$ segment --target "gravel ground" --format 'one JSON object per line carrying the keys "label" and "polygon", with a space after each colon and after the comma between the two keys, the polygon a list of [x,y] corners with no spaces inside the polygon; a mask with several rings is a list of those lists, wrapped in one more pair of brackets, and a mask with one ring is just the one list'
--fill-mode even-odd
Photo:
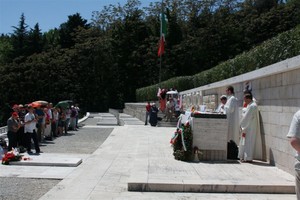
{"label": "gravel ground", "polygon": [[3,200],[37,200],[57,184],[61,181],[60,180],[42,179],[17,178],[13,177],[1,177],[0,180],[1,184],[0,191],[0,199]]}
{"label": "gravel ground", "polygon": [[[68,135],[66,135],[56,138],[52,141],[46,141],[40,145],[41,150],[45,153],[63,153],[86,154],[90,154],[94,152],[106,139],[109,135],[112,132],[113,128],[106,128],[96,129],[94,128],[88,129],[83,128],[78,131],[70,131]],[[57,184],[62,180],[44,179],[32,179],[28,178],[8,177],[0,177],[0,200],[37,200],[51,189]],[[88,119],[88,120],[83,123],[87,124],[91,124],[92,119]]]}
{"label": "gravel ground", "polygon": [[46,141],[40,144],[40,150],[46,153],[64,153],[87,154],[92,154],[106,139],[112,131],[114,129],[110,128],[92,129],[86,129],[84,128],[79,131],[69,131],[67,135],[64,135],[54,139],[53,141]]}

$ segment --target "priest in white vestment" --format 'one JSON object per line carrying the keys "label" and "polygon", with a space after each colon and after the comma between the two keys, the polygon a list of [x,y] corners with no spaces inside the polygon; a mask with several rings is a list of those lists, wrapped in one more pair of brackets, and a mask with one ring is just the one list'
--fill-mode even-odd
{"label": "priest in white vestment", "polygon": [[234,95],[234,89],[232,86],[228,86],[226,90],[227,97],[227,101],[224,107],[228,122],[228,141],[233,140],[237,145],[239,142],[239,113],[238,100]]}
{"label": "priest in white vestment", "polygon": [[256,141],[259,139],[260,135],[260,131],[259,116],[257,104],[253,100],[252,94],[245,94],[244,96],[244,100],[247,105],[245,112],[242,117],[241,120],[240,125],[242,132],[240,139],[239,145],[239,149],[238,158],[243,162],[252,162],[253,158],[258,158],[256,154],[255,156],[255,151],[257,151],[257,155],[258,154],[262,154],[257,150],[260,150],[259,146]]}
{"label": "priest in white vestment", "polygon": [[226,114],[225,107],[225,105],[227,101],[227,96],[226,95],[222,95],[220,98],[220,103],[218,107],[215,111],[217,113],[222,114]]}

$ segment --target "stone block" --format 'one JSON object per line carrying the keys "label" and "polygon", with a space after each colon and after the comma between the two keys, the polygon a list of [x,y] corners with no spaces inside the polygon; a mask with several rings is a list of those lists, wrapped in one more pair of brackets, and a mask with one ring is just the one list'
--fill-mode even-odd
{"label": "stone block", "polygon": [[202,153],[202,155],[199,155],[200,160],[226,160],[227,154],[227,143],[228,133],[227,135],[228,126],[227,119],[202,118],[193,118],[193,145],[198,147]]}

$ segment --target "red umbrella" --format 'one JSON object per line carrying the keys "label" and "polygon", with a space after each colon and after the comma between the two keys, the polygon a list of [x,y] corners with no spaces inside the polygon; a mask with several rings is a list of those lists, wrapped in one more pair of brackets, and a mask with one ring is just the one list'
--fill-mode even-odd
{"label": "red umbrella", "polygon": [[35,101],[31,103],[31,106],[36,108],[37,107],[47,106],[48,104],[48,102],[47,101],[39,100],[37,101]]}

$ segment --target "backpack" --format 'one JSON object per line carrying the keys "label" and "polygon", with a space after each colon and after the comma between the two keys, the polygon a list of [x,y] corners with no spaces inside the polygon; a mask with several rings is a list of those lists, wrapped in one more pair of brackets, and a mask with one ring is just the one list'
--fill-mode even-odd
{"label": "backpack", "polygon": [[228,142],[227,149],[227,159],[237,160],[238,158],[238,146],[236,144],[233,140],[231,140]]}

